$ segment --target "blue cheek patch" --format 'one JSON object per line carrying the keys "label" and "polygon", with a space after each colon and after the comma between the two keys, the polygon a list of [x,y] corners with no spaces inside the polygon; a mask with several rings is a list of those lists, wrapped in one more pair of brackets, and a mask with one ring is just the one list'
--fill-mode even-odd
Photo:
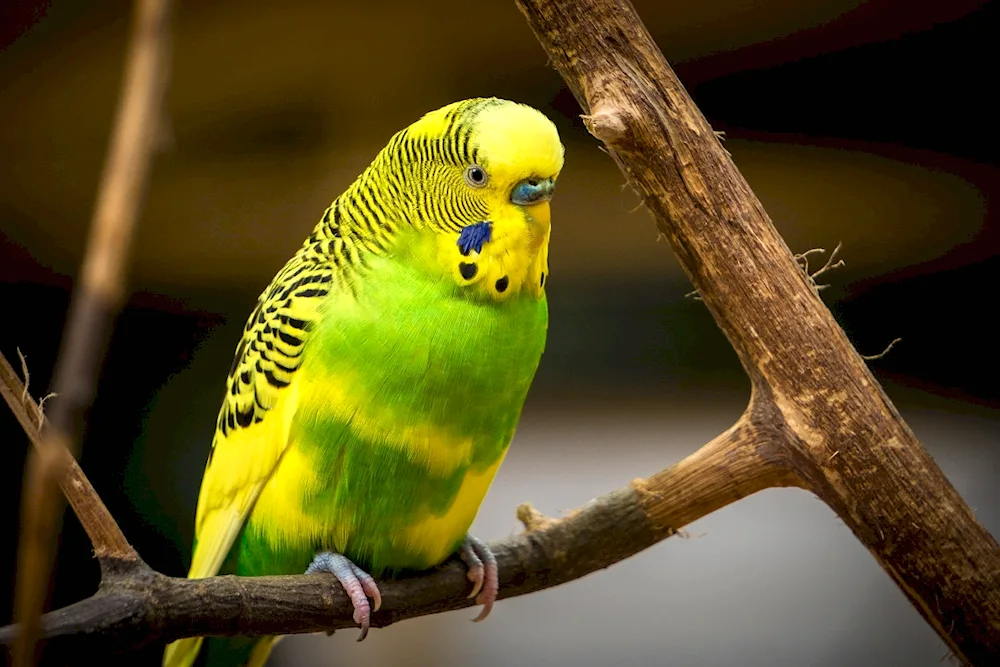
{"label": "blue cheek patch", "polygon": [[468,256],[472,250],[481,253],[483,245],[491,240],[492,230],[492,223],[488,221],[483,221],[464,227],[461,231],[457,243],[461,253],[464,256]]}

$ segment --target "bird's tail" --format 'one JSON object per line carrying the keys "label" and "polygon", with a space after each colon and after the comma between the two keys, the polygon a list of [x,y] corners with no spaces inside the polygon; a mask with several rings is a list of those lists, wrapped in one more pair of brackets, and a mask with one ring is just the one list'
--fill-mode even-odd
{"label": "bird's tail", "polygon": [[204,637],[190,637],[173,642],[166,647],[164,654],[162,663],[163,667],[189,667],[193,664],[199,653]]}
{"label": "bird's tail", "polygon": [[[273,648],[281,636],[265,636],[252,638],[245,637],[209,638],[206,650],[205,667],[264,667]],[[163,667],[190,667],[199,655],[205,637],[193,637],[176,641],[168,645],[164,654]]]}
{"label": "bird's tail", "polygon": [[[232,556],[231,548],[242,524],[241,517],[234,512],[216,511],[208,515],[198,533],[194,548],[191,567],[187,575],[188,579],[198,579],[212,576],[218,573],[228,554]],[[173,642],[166,647],[161,667],[191,667],[197,658],[203,642],[203,637],[190,637]]]}
{"label": "bird's tail", "polygon": [[[278,636],[266,636],[255,638],[240,637],[224,638],[209,638],[206,654],[206,667],[264,667],[274,645],[282,637]],[[204,637],[198,637],[179,640],[169,645],[164,655],[163,666],[178,667],[190,667],[198,657]]]}
{"label": "bird's tail", "polygon": [[258,639],[251,652],[249,660],[245,663],[245,667],[264,667],[274,645],[281,637],[279,636],[266,636]]}

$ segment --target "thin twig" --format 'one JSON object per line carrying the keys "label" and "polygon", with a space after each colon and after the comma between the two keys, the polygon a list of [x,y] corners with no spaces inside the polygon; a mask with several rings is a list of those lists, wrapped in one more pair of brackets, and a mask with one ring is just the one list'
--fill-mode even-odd
{"label": "thin twig", "polygon": [[59,396],[50,415],[51,427],[44,429],[40,444],[29,453],[22,491],[22,512],[15,600],[15,616],[22,628],[14,655],[15,666],[27,667],[36,661],[35,644],[40,630],[39,619],[47,595],[63,504],[57,488],[78,445],[78,423],[92,399],[114,316],[118,312],[125,288],[124,277],[133,229],[144,199],[168,76],[170,0],[137,0],[122,95],[118,107],[105,167],[97,198],[79,284],[75,290],[54,375],[54,390]]}
{"label": "thin twig", "polygon": [[[69,502],[91,541],[95,554],[99,559],[112,558],[121,561],[138,560],[138,556],[126,539],[116,522],[68,450],[64,449],[61,454],[64,458],[63,468],[65,472],[59,483],[64,495]],[[5,357],[0,353],[0,393],[36,450],[42,446],[42,428],[37,425],[45,419],[41,408],[26,393],[14,370]]]}
{"label": "thin twig", "polygon": [[815,281],[823,274],[830,270],[842,267],[845,265],[844,260],[834,261],[842,247],[842,242],[839,242],[835,248],[830,254],[825,264],[818,270],[809,276]]}
{"label": "thin twig", "polygon": [[[816,282],[816,278],[825,273],[831,270],[845,266],[845,262],[842,259],[834,263],[834,259],[841,248],[841,243],[838,243],[826,262],[820,269],[812,273],[809,270],[809,255],[822,254],[826,252],[824,248],[814,248],[795,255],[794,258],[809,280],[811,284],[817,293],[828,287],[830,285],[821,285]],[[698,301],[703,301],[697,289],[685,294],[685,298],[691,298]],[[666,238],[666,235],[660,233],[660,238]]]}
{"label": "thin twig", "polygon": [[24,383],[21,399],[23,401],[29,398],[29,394],[30,375],[25,356],[18,347],[17,352],[20,361]]}
{"label": "thin twig", "polygon": [[835,258],[841,249],[843,243],[838,243],[834,250],[831,252],[826,262],[821,268],[814,272],[810,273],[809,266],[809,255],[816,254],[822,254],[826,252],[823,248],[814,248],[794,256],[794,258],[799,264],[802,270],[808,278],[810,283],[817,293],[830,286],[829,285],[817,283],[817,279],[826,272],[845,266],[844,260],[839,260],[834,263]]}
{"label": "thin twig", "polygon": [[861,355],[862,359],[866,361],[870,361],[882,359],[884,357],[889,353],[894,346],[902,340],[902,338],[898,337],[890,342],[880,353],[873,355]]}
{"label": "thin twig", "polygon": [[796,261],[798,261],[804,273],[809,274],[809,263],[808,256],[815,254],[820,254],[825,253],[825,249],[821,248],[813,248],[796,255],[795,256]]}
{"label": "thin twig", "polygon": [[37,427],[40,432],[45,424],[44,405],[48,399],[58,396],[58,394],[54,392],[50,392],[50,393],[42,397],[39,401],[37,406],[38,410],[38,414]]}

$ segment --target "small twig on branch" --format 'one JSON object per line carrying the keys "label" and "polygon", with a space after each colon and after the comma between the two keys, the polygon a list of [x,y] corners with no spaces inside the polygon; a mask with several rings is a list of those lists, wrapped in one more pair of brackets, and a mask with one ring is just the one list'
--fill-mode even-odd
{"label": "small twig on branch", "polygon": [[726,149],[724,145],[727,138],[725,131],[713,131],[716,138],[727,155],[731,156],[733,154]]}
{"label": "small twig on branch", "polygon": [[810,255],[826,253],[824,248],[813,248],[812,249],[805,251],[794,256],[795,260],[799,263],[803,271],[809,276],[809,262],[808,258]]}
{"label": "small twig on branch", "polygon": [[[812,273],[809,272],[809,256],[815,254],[821,254],[827,252],[822,248],[814,248],[798,254],[794,255],[794,259],[800,266],[801,270],[805,273],[814,289],[819,292],[828,287],[830,285],[820,285],[816,283],[816,278],[830,270],[842,267],[846,264],[842,259],[834,263],[834,260],[841,248],[841,243],[839,243],[830,255],[825,264],[818,270]],[[685,294],[685,297],[700,301],[704,300],[699,296],[699,291],[696,289]],[[667,238],[661,232],[660,237]]]}
{"label": "small twig on branch", "polygon": [[77,445],[80,417],[91,403],[112,323],[123,299],[127,258],[133,230],[145,193],[168,75],[170,0],[137,0],[124,82],[78,285],[74,290],[68,319],[54,375],[54,393],[59,395],[49,417],[51,424],[28,457],[22,492],[22,512],[15,599],[15,616],[22,628],[14,655],[14,665],[24,667],[35,663],[39,620],[49,586],[63,504],[56,487],[63,481]]}
{"label": "small twig on branch", "polygon": [[[63,460],[60,465],[64,472],[59,481],[60,488],[86,531],[94,548],[95,555],[102,563],[109,558],[121,561],[138,560],[138,556],[126,539],[112,516],[68,450],[63,448],[59,453]],[[4,356],[0,353],[0,393],[36,450],[42,446],[42,428],[38,423],[46,421],[40,405],[36,404],[26,392],[26,385],[21,385],[15,372]]]}
{"label": "small twig on branch", "polygon": [[29,392],[30,376],[25,357],[19,348],[17,348],[17,353],[20,361],[24,383],[21,399],[23,401],[29,398]]}
{"label": "small twig on branch", "polygon": [[890,342],[880,353],[873,355],[861,355],[862,359],[866,361],[870,361],[882,359],[884,357],[892,350],[894,346],[902,340],[902,338],[898,337]]}
{"label": "small twig on branch", "polygon": [[842,243],[838,243],[834,250],[831,252],[826,262],[821,268],[814,272],[810,273],[808,255],[825,253],[825,250],[821,248],[814,248],[794,256],[795,260],[800,264],[802,270],[808,277],[812,285],[818,293],[830,285],[818,284],[817,279],[826,272],[845,266],[844,260],[839,260],[834,263],[835,259],[842,247]]}

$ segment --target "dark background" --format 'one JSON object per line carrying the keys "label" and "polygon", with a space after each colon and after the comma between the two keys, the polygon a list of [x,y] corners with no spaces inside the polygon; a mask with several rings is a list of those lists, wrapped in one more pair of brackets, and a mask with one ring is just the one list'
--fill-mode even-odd
{"label": "dark background", "polygon": [[[497,95],[534,104],[557,122],[568,151],[553,212],[550,340],[518,436],[473,530],[489,540],[517,529],[512,508],[525,499],[554,516],[678,460],[734,421],[749,387],[731,350],[701,303],[683,297],[692,288],[619,172],[582,127],[577,106],[511,2],[338,2],[179,2],[174,22],[175,39],[165,152],[157,158],[135,245],[130,299],[117,324],[88,424],[81,463],[128,536],[151,566],[174,575],[186,571],[197,489],[232,351],[253,300],[338,194],[394,132],[429,110],[468,96]],[[748,179],[793,251],[842,245],[847,266],[827,276],[824,298],[861,352],[875,354],[896,336],[903,342],[871,366],[902,413],[991,532],[1000,534],[1000,401],[993,311],[1000,260],[995,75],[1000,2],[720,0],[713,2],[635,2],[646,24]],[[354,647],[352,633],[286,640],[275,652],[272,665],[396,664],[559,665],[607,664],[740,665],[938,664],[946,649],[829,509],[802,491],[773,489],[727,508],[689,527],[693,539],[667,541],[620,565],[552,591],[502,603],[486,624],[471,626],[462,612],[399,624]],[[81,255],[119,88],[131,7],[126,3],[4,1],[0,11],[0,351],[16,365],[18,347],[27,356],[34,396],[45,394]],[[0,553],[2,599],[12,599],[21,469],[28,442],[6,410],[0,410],[4,457],[0,533],[11,536]],[[65,523],[52,605],[63,605],[92,593],[99,577],[83,532],[71,515]],[[119,657],[120,664],[158,664],[158,652]]]}

